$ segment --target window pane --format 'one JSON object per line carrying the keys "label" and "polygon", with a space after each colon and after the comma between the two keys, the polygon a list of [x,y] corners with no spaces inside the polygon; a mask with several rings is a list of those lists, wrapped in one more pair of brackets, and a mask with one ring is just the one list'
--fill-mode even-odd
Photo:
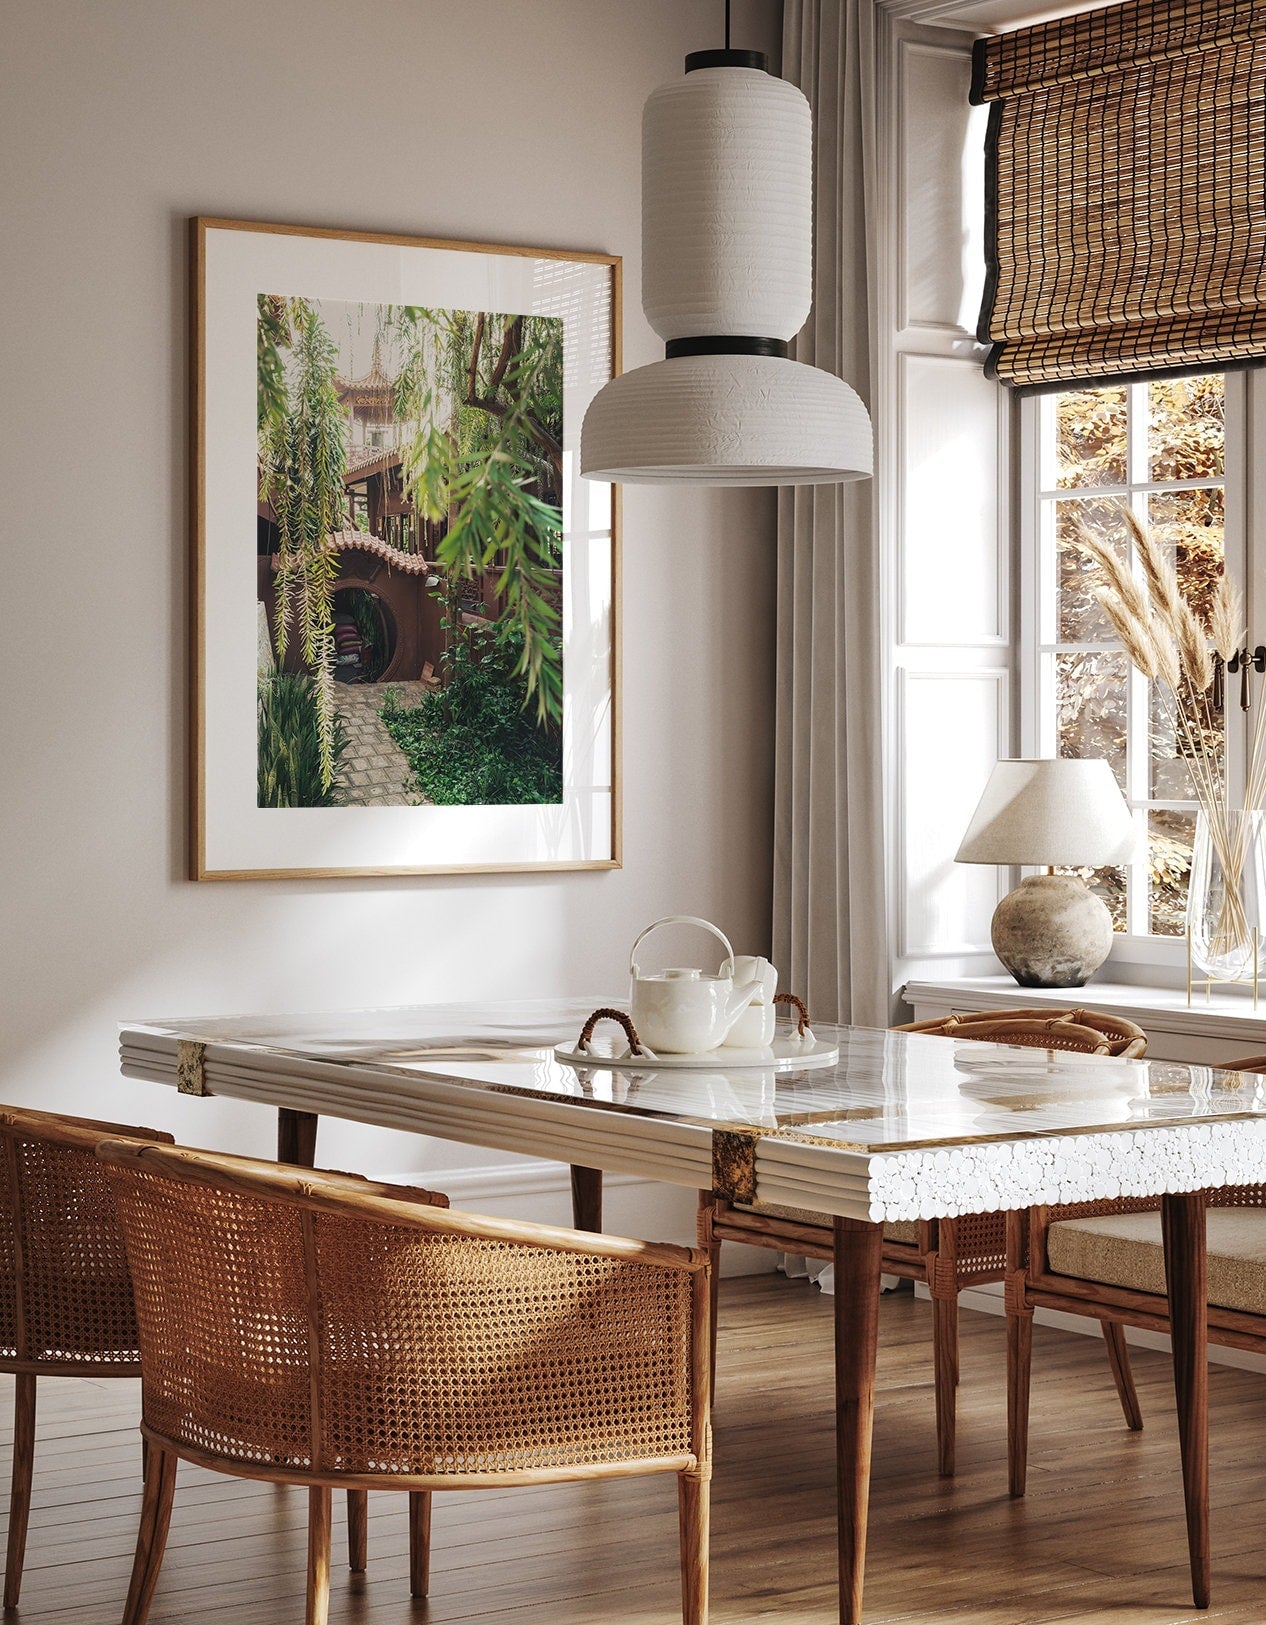
{"label": "window pane", "polygon": [[1197,800],[1207,777],[1226,775],[1225,729],[1206,697],[1137,678],[1106,615],[1090,593],[1099,572],[1084,561],[1074,542],[1081,527],[1099,536],[1132,562],[1141,585],[1143,581],[1113,489],[1149,527],[1173,564],[1183,597],[1206,627],[1224,564],[1224,467],[1225,379],[1217,375],[1063,392],[1041,405],[1039,460],[1041,537],[1045,562],[1040,609],[1042,688],[1052,706],[1057,751],[1061,756],[1105,758],[1135,811],[1147,818],[1147,855],[1127,870],[1079,871],[1110,909],[1117,930],[1144,930],[1155,936],[1182,937]]}
{"label": "window pane", "polygon": [[1150,481],[1220,478],[1224,470],[1224,426],[1225,380],[1221,374],[1155,381],[1148,384],[1148,477]]}
{"label": "window pane", "polygon": [[1059,489],[1125,485],[1127,478],[1127,390],[1124,385],[1105,389],[1072,391],[1058,395],[1055,405],[1056,484]]}
{"label": "window pane", "polygon": [[1111,765],[1120,787],[1125,790],[1128,680],[1128,660],[1121,650],[1055,654],[1058,754],[1062,757],[1107,759]]}
{"label": "window pane", "polygon": [[1166,936],[1182,936],[1185,931],[1185,910],[1195,828],[1195,815],[1187,812],[1159,809],[1149,814],[1149,837],[1148,912],[1150,933]]}
{"label": "window pane", "polygon": [[1128,927],[1127,906],[1127,872],[1124,867],[1084,868],[1056,867],[1055,873],[1079,876],[1092,893],[1102,900],[1110,913],[1114,932],[1124,933]]}
{"label": "window pane", "polygon": [[1055,517],[1058,582],[1058,642],[1117,642],[1116,635],[1103,609],[1090,592],[1090,585],[1100,579],[1099,568],[1088,562],[1073,543],[1078,529],[1083,527],[1124,550],[1129,542],[1126,527],[1119,509],[1102,500],[1090,499],[1072,499],[1055,502]]}
{"label": "window pane", "polygon": [[1148,499],[1148,518],[1153,531],[1162,542],[1177,571],[1182,594],[1204,624],[1208,625],[1212,598],[1224,566],[1224,494],[1221,486],[1154,493]]}
{"label": "window pane", "polygon": [[[1196,779],[1189,761],[1189,741],[1197,744],[1208,764],[1207,770],[1219,778],[1223,771],[1222,750],[1224,735],[1222,714],[1213,711],[1206,696],[1181,694],[1176,696],[1164,683],[1152,682],[1149,686],[1152,735],[1150,753],[1150,798],[1160,800],[1197,800]],[[1184,704],[1187,721],[1186,730],[1180,723],[1176,707]]]}

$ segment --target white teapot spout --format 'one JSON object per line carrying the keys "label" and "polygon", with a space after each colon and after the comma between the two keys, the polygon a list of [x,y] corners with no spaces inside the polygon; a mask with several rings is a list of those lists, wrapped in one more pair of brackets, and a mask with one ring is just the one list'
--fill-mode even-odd
{"label": "white teapot spout", "polygon": [[745,1001],[738,1010],[723,1042],[726,1047],[749,1049],[767,1048],[773,1041],[776,1018],[774,999],[777,989],[778,973],[769,960],[761,956],[735,956],[733,963],[734,981],[742,985],[735,991],[745,994]]}
{"label": "white teapot spout", "polygon": [[735,979],[736,984],[724,1005],[723,1019],[727,1024],[727,1031],[723,1043],[729,1043],[729,1032],[742,1015],[753,1005],[762,990],[762,982],[754,977],[741,983],[737,982],[737,972]]}

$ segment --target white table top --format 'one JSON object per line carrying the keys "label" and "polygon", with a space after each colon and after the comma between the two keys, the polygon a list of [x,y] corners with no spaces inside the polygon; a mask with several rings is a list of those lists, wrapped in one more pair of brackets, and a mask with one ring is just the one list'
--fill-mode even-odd
{"label": "white table top", "polygon": [[206,1091],[699,1186],[711,1183],[714,1133],[748,1136],[754,1143],[757,1193],[765,1201],[877,1220],[894,1220],[1258,1182],[1266,1168],[1266,1078],[1166,1062],[1118,1060],[860,1028],[814,1028],[841,1043],[838,1064],[799,1072],[727,1069],[721,1056],[707,1070],[618,1072],[561,1063],[553,1045],[573,1041],[586,1015],[603,999],[495,1005],[448,1005],[314,1015],[171,1020],[125,1025],[120,1039],[123,1070],[129,1076],[175,1085],[179,1044],[202,1044],[201,1075]]}

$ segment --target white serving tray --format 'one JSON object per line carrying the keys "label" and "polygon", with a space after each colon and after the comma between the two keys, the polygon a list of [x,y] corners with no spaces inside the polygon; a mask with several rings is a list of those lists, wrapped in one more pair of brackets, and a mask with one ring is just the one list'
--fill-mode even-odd
{"label": "white serving tray", "polygon": [[556,1046],[553,1052],[558,1060],[575,1067],[594,1067],[645,1072],[667,1070],[702,1070],[715,1073],[741,1069],[761,1069],[776,1072],[831,1066],[839,1060],[839,1043],[816,1039],[803,1043],[793,1035],[776,1037],[770,1046],[759,1049],[743,1049],[724,1046],[705,1053],[687,1054],[653,1054],[647,1051],[635,1056],[627,1050],[619,1054],[604,1054],[595,1050],[581,1050],[570,1044]]}

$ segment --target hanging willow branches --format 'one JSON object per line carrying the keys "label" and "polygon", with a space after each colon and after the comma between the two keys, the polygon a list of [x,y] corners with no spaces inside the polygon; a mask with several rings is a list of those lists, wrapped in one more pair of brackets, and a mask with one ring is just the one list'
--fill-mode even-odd
{"label": "hanging willow branches", "polygon": [[[261,295],[259,337],[261,491],[273,507],[279,538],[274,631],[278,664],[284,660],[292,625],[296,621],[303,661],[314,678],[322,787],[328,791],[335,774],[334,649],[332,606],[333,585],[340,564],[328,538],[344,523],[347,421],[336,391],[337,351],[312,304],[298,299],[283,301]],[[289,376],[279,357],[282,345],[288,345],[292,360]]]}
{"label": "hanging willow branches", "polygon": [[497,590],[505,605],[501,627],[523,639],[516,669],[543,725],[557,729],[562,718],[562,665],[559,569],[561,564],[562,410],[562,322],[553,318],[508,316],[406,307],[399,312],[405,359],[396,384],[396,417],[415,426],[404,448],[404,475],[412,500],[429,519],[447,521],[447,531],[437,548],[439,562],[458,577],[496,568]]}

